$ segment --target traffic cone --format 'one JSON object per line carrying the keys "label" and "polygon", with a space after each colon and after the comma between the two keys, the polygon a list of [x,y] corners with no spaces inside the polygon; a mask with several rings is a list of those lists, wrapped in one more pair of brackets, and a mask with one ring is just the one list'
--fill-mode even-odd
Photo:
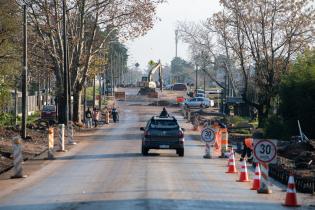
{"label": "traffic cone", "polygon": [[228,157],[227,166],[229,166],[230,158],[233,153],[234,155],[234,151],[233,148],[231,148],[228,154]]}
{"label": "traffic cone", "polygon": [[260,183],[261,175],[259,163],[256,164],[255,172],[255,176],[253,181],[253,185],[251,189],[252,190],[256,190],[260,189]]}
{"label": "traffic cone", "polygon": [[250,182],[249,178],[248,180],[248,175],[246,163],[246,162],[245,158],[242,162],[240,174],[240,176],[239,180],[236,181],[240,182]]}
{"label": "traffic cone", "polygon": [[301,206],[297,204],[297,200],[296,193],[295,184],[293,175],[291,174],[289,177],[287,190],[285,202],[283,205],[285,206],[292,207],[296,207]]}
{"label": "traffic cone", "polygon": [[233,151],[230,155],[228,165],[228,171],[225,173],[237,173],[237,170],[235,164],[235,159]]}

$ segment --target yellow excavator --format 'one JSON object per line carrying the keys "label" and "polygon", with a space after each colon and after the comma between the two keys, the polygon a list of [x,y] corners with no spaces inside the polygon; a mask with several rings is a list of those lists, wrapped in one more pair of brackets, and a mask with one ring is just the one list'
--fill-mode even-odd
{"label": "yellow excavator", "polygon": [[149,72],[147,77],[142,77],[142,80],[140,89],[138,93],[138,95],[148,95],[152,93],[156,92],[155,89],[157,86],[155,81],[153,81],[153,76],[156,71],[160,72],[159,73],[159,86],[161,90],[162,91],[163,91],[163,87],[162,72],[162,66],[160,61],[157,62],[159,63],[156,63],[152,61],[149,62],[149,63],[152,67]]}

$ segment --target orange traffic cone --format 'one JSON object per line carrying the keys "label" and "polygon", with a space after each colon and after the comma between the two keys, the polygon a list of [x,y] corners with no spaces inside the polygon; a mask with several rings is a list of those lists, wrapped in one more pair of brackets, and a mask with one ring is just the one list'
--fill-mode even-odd
{"label": "orange traffic cone", "polygon": [[259,163],[257,163],[256,166],[255,171],[255,175],[252,188],[250,189],[252,190],[256,190],[260,189],[260,183],[261,175]]}
{"label": "orange traffic cone", "polygon": [[297,200],[296,193],[295,184],[293,175],[290,175],[289,177],[287,191],[285,202],[283,205],[286,206],[292,207],[296,207],[301,206],[297,204]]}
{"label": "orange traffic cone", "polygon": [[240,174],[240,176],[239,180],[236,181],[240,182],[250,182],[249,178],[248,180],[248,175],[246,163],[246,162],[245,158],[242,162]]}
{"label": "orange traffic cone", "polygon": [[232,151],[229,158],[228,167],[228,171],[225,173],[237,173],[237,170],[235,164],[235,159],[233,151]]}

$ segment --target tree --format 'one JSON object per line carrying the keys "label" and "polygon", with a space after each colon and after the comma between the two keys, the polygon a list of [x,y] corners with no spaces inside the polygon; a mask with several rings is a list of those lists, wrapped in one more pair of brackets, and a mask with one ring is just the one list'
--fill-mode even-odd
{"label": "tree", "polygon": [[[154,18],[156,5],[164,1],[162,0],[155,1],[151,0],[144,1],[132,0],[76,0],[72,1],[67,1],[67,19],[69,43],[69,66],[71,77],[71,88],[74,97],[73,116],[73,121],[80,121],[80,103],[81,91],[88,76],[88,72],[94,57],[98,55],[106,46],[110,41],[111,34],[116,33],[122,39],[133,38],[142,35],[152,28],[155,19]],[[30,16],[32,26],[38,37],[38,47],[44,49],[52,65],[58,89],[56,91],[58,97],[62,102],[63,84],[63,55],[62,22],[62,6],[60,1],[46,0],[41,1],[33,0],[23,0],[30,6]],[[64,110],[64,107],[59,102],[59,110]],[[63,116],[61,111],[58,116]]]}
{"label": "tree", "polygon": [[0,105],[1,109],[0,112],[3,112],[4,108],[7,106],[10,101],[10,94],[9,90],[13,88],[18,86],[19,77],[18,77],[21,66],[19,62],[20,56],[19,38],[19,34],[21,23],[21,19],[19,16],[19,11],[17,5],[14,1],[8,0],[2,0],[0,4],[0,67]]}
{"label": "tree", "polygon": [[214,25],[218,35],[223,42],[227,43],[227,49],[229,54],[236,60],[242,74],[244,83],[242,96],[246,103],[254,107],[258,110],[259,126],[263,127],[272,107],[273,100],[277,94],[282,75],[287,73],[292,59],[314,41],[314,8],[310,6],[311,1],[307,0],[294,0],[290,1],[278,0],[255,0],[251,1],[243,0],[220,0],[224,10],[215,14],[210,20]]}
{"label": "tree", "polygon": [[291,135],[297,135],[298,133],[297,120],[301,120],[300,121],[302,128],[306,135],[310,138],[315,138],[315,132],[313,126],[315,123],[315,59],[315,50],[309,51],[308,49],[304,54],[299,56],[297,60],[292,67],[292,69],[287,76],[285,76],[281,83],[280,88],[280,115],[283,119],[284,125],[287,129],[286,128],[286,132]]}
{"label": "tree", "polygon": [[172,79],[176,82],[184,83],[188,82],[188,81],[191,76],[193,68],[192,64],[191,64],[179,57],[175,57],[171,62],[171,69]]}

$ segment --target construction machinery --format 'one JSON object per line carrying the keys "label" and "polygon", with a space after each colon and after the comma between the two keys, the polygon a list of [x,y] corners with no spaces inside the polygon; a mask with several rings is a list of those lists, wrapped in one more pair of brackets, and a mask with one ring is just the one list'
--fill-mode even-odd
{"label": "construction machinery", "polygon": [[155,63],[151,61],[153,67],[150,70],[147,77],[146,76],[142,77],[142,81],[140,82],[139,83],[140,89],[138,93],[138,95],[148,95],[156,93],[155,89],[157,86],[155,81],[153,81],[153,77],[154,73],[158,71],[159,73],[159,86],[162,92],[163,88],[162,75],[162,66],[160,61],[157,63]]}

